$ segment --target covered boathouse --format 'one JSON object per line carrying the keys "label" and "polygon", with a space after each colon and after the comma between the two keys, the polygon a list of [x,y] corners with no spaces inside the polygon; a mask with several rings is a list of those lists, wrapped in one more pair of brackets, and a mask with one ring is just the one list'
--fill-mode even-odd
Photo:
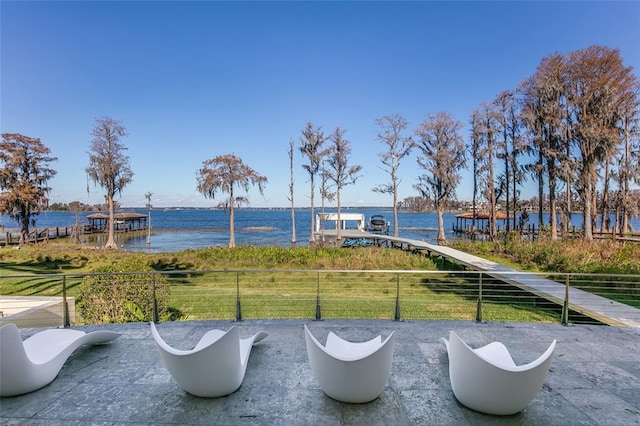
{"label": "covered boathouse", "polygon": [[[491,219],[491,212],[479,212],[468,212],[462,213],[455,216],[456,222],[455,220],[453,231],[457,233],[488,233]],[[497,231],[507,228],[507,222],[513,219],[513,216],[510,216],[503,212],[496,212],[496,220],[502,223],[502,229],[499,224]],[[475,227],[473,226],[474,222],[475,218]]]}
{"label": "covered boathouse", "polygon": [[[147,215],[134,212],[129,212],[125,213],[114,213],[114,230],[117,232],[124,232],[146,230],[147,228]],[[96,213],[87,216],[89,223],[85,230],[87,232],[106,232],[108,229],[109,215],[104,213]]]}

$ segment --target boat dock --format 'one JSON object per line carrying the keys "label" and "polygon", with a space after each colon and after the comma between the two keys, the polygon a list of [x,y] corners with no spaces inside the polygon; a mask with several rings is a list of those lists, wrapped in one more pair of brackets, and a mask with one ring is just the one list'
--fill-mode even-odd
{"label": "boat dock", "polygon": [[[61,227],[38,229],[34,229],[30,231],[25,240],[28,243],[33,243],[46,242],[53,239],[70,237],[73,233],[73,226],[68,226],[66,227]],[[17,230],[13,230],[5,231],[0,237],[0,247],[4,246],[17,245],[19,244],[21,235],[18,228]]]}
{"label": "boat dock", "polygon": [[[55,227],[39,229],[32,229],[25,239],[25,243],[33,243],[46,242],[54,239],[93,234],[103,234],[108,233],[109,215],[104,213],[96,213],[87,216],[88,224],[79,224],[62,227]],[[125,233],[148,230],[148,219],[147,215],[133,212],[114,213],[114,233]],[[21,236],[20,229],[16,228],[3,232],[0,236],[0,246],[19,245]]]}
{"label": "boat dock", "polygon": [[[341,239],[360,239],[368,241],[377,246],[386,246],[411,251],[426,252],[430,256],[434,254],[472,270],[487,272],[488,276],[510,284],[518,288],[562,306],[567,296],[569,301],[568,308],[573,311],[594,319],[602,323],[613,326],[624,326],[640,328],[640,309],[621,303],[548,279],[540,277],[535,274],[521,271],[445,246],[436,245],[417,240],[370,233],[354,230],[341,230]],[[336,230],[324,230],[325,238],[336,239]]]}

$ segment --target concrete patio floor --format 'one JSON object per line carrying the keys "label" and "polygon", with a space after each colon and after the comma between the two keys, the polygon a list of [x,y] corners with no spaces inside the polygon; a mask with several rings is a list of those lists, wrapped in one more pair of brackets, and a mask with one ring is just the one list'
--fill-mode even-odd
{"label": "concrete patio floor", "polygon": [[[88,331],[100,328],[121,332],[122,336],[110,344],[81,348],[69,359],[54,382],[31,394],[0,399],[0,424],[5,425],[133,425],[137,424],[278,425],[514,425],[640,425],[640,333],[638,329],[601,326],[565,326],[553,324],[439,321],[335,320],[248,320],[243,322],[209,321],[162,323],[158,325],[159,332],[170,345],[190,349],[208,329],[217,328],[226,330],[233,325],[239,326],[242,338],[263,329],[270,335],[253,348],[244,382],[238,391],[226,397],[208,399],[191,396],[177,386],[161,362],[147,323],[76,327]],[[514,416],[500,417],[481,414],[461,406],[453,396],[449,380],[448,359],[444,345],[439,341],[453,329],[473,348],[497,340],[501,341],[510,349],[517,364],[529,362],[541,355],[553,339],[559,341],[545,385],[528,408]],[[303,328],[305,322],[323,343],[330,330],[347,340],[362,341],[397,330],[393,369],[384,392],[377,400],[366,404],[340,403],[325,396],[314,377],[307,359]],[[22,329],[24,339],[38,329]]]}

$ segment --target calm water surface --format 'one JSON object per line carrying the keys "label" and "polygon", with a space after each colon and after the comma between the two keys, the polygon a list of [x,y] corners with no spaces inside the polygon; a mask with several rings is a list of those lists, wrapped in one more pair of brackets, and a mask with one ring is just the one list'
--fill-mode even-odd
{"label": "calm water surface", "polygon": [[[169,252],[213,246],[227,246],[229,239],[229,214],[226,210],[184,209],[159,209],[151,211],[151,244],[147,246],[147,236],[145,232],[130,234],[116,234],[116,240],[121,247],[129,251]],[[292,237],[291,224],[291,211],[287,209],[240,209],[235,212],[235,237],[237,245],[281,246],[290,246]],[[434,243],[437,235],[437,215],[433,213],[411,213],[401,212],[398,219],[400,236]],[[72,226],[76,221],[75,214],[70,212],[44,212],[37,216],[36,228]],[[310,209],[295,209],[297,245],[308,245],[310,230]],[[392,209],[343,209],[344,213],[364,213],[367,220],[374,214],[383,214],[390,223],[393,219]],[[452,231],[456,213],[446,213],[444,217],[447,238],[454,238]],[[18,227],[6,216],[2,216],[1,222],[6,229]],[[576,213],[572,219],[572,225],[582,227],[582,216]],[[80,213],[79,221],[83,224],[88,224],[86,217],[90,212]],[[636,217],[632,222],[633,229],[640,229],[640,220]],[[537,223],[537,215],[530,213],[530,223]],[[147,214],[146,209],[126,210]],[[94,235],[89,243],[101,244]],[[327,209],[328,213],[336,209]],[[544,222],[548,222],[547,214]]]}

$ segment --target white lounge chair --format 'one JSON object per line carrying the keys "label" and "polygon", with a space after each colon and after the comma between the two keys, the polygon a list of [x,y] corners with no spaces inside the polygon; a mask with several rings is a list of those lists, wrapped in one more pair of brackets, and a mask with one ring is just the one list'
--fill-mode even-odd
{"label": "white lounge chair", "polygon": [[190,394],[201,397],[215,397],[227,395],[237,390],[243,382],[251,349],[253,345],[269,335],[265,332],[259,332],[249,338],[239,339],[239,331],[237,327],[233,327],[227,332],[220,330],[210,330],[203,336],[192,350],[179,350],[168,345],[159,334],[154,323],[151,321],[151,331],[164,365],[178,385]]}
{"label": "white lounge chair", "polygon": [[511,415],[523,410],[535,397],[544,383],[552,358],[556,343],[555,339],[546,351],[536,360],[525,365],[517,366],[514,362],[507,348],[501,342],[494,342],[477,349],[470,348],[455,332],[451,331],[449,341],[442,339],[447,347],[449,362],[449,374],[454,395],[460,403],[474,410],[488,414],[503,415]]}
{"label": "white lounge chair", "polygon": [[98,344],[107,342],[119,337],[120,333],[105,331],[96,331],[88,333],[79,330],[65,329],[48,329],[37,333],[23,341],[16,324],[10,323],[0,327],[0,396],[4,397],[25,394],[41,388],[53,381],[70,355],[79,347],[86,344]]}
{"label": "white lounge chair", "polygon": [[307,351],[312,370],[322,389],[329,397],[339,401],[351,403],[365,403],[376,399],[383,391],[391,372],[395,337],[395,330],[383,342],[380,336],[366,342],[358,343],[353,343],[340,338],[331,331],[328,335],[325,347],[311,334],[306,324],[304,328]]}

